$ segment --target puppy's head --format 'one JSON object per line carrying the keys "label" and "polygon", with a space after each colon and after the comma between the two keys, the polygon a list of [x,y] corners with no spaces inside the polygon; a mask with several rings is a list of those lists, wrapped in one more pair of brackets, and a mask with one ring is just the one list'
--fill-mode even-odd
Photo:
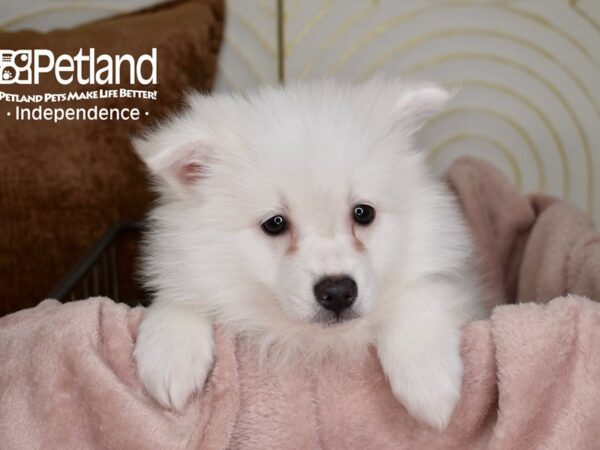
{"label": "puppy's head", "polygon": [[325,82],[281,88],[266,88],[248,96],[233,95],[191,96],[187,111],[135,141],[136,149],[155,177],[163,201],[154,213],[146,261],[147,282],[166,300],[184,302],[216,315],[221,320],[237,321],[247,328],[266,326],[317,330],[366,320],[378,304],[391,280],[409,279],[416,258],[410,247],[421,239],[418,212],[433,193],[422,154],[413,148],[412,137],[428,116],[442,107],[449,94],[435,85],[404,85],[398,82],[376,80],[355,86]]}

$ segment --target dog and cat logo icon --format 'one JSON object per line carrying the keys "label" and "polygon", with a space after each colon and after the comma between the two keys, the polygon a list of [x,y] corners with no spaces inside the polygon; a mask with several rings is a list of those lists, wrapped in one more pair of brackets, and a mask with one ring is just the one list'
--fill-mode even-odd
{"label": "dog and cat logo icon", "polygon": [[0,84],[30,84],[32,81],[32,50],[14,50],[0,49]]}

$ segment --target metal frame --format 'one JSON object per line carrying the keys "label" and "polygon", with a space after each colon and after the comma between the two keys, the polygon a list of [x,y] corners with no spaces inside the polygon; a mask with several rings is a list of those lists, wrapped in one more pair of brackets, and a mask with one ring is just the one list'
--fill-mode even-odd
{"label": "metal frame", "polygon": [[146,229],[146,223],[142,221],[136,222],[124,222],[113,226],[99,239],[95,245],[51,291],[48,297],[62,301],[76,300],[75,290],[79,287],[83,288],[83,299],[93,295],[107,295],[116,301],[120,300],[119,290],[118,261],[116,255],[116,239],[127,233],[140,233]]}

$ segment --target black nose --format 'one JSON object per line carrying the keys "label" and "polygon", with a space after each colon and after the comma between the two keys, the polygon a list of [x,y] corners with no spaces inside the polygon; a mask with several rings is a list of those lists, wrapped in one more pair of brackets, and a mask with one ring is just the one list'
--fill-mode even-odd
{"label": "black nose", "polygon": [[325,277],[318,281],[314,287],[314,294],[316,299],[325,309],[333,311],[338,316],[345,309],[351,306],[354,302],[357,296],[358,290],[356,282],[348,276]]}

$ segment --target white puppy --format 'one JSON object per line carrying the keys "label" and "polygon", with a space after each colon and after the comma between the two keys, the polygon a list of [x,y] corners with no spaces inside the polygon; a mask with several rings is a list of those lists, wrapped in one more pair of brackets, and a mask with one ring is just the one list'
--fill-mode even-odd
{"label": "white puppy", "polygon": [[394,394],[414,416],[441,430],[447,425],[461,394],[462,366],[459,350],[461,327],[484,311],[470,263],[471,243],[457,206],[443,185],[428,172],[424,154],[415,148],[413,136],[427,118],[443,107],[450,94],[434,84],[405,85],[398,81],[373,80],[359,85],[318,82],[280,87],[267,87],[250,94],[191,95],[186,111],[134,142],[135,147],[156,178],[162,201],[152,214],[145,263],[145,279],[156,295],[142,322],[135,350],[139,376],[147,390],[163,405],[181,410],[192,393],[203,385],[213,362],[212,322],[219,322],[248,337],[260,349],[287,359],[300,358],[307,364],[315,364],[324,356],[348,357],[374,345]]}

